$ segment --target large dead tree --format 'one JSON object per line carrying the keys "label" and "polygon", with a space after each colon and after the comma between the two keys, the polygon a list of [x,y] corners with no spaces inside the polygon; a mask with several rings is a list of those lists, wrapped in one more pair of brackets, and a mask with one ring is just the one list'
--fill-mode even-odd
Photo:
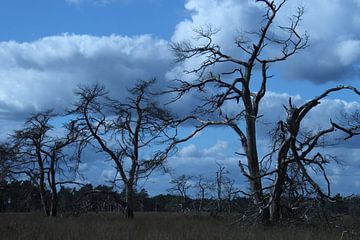
{"label": "large dead tree", "polygon": [[[277,63],[285,61],[299,51],[307,47],[308,43],[308,35],[299,33],[298,29],[304,10],[300,6],[287,25],[275,26],[276,19],[287,0],[276,1],[264,0],[257,0],[258,4],[264,5],[264,14],[259,31],[249,33],[250,36],[239,36],[234,43],[241,52],[238,57],[223,51],[223,48],[214,42],[214,31],[210,28],[197,30],[199,45],[186,42],[173,43],[172,47],[178,62],[184,62],[194,59],[200,60],[200,64],[191,69],[185,70],[189,75],[197,77],[192,81],[178,80],[178,84],[167,92],[174,94],[174,101],[191,91],[197,91],[204,96],[204,102],[199,106],[194,115],[187,118],[197,120],[198,124],[194,132],[202,131],[206,126],[219,125],[224,125],[232,128],[241,141],[242,149],[241,156],[245,157],[247,163],[240,163],[242,172],[249,182],[250,188],[249,196],[253,199],[253,203],[257,208],[258,214],[264,222],[277,221],[279,213],[274,205],[281,193],[276,185],[283,187],[282,175],[286,174],[288,169],[280,164],[278,169],[264,169],[264,162],[269,157],[268,153],[263,157],[259,157],[257,141],[257,129],[260,104],[266,92],[268,81],[272,76],[268,74],[269,67]],[[291,140],[285,141],[281,149],[277,149],[279,158],[287,160],[279,160],[280,163],[287,162],[290,154],[294,154],[293,158],[304,158],[310,153],[306,152],[296,154],[296,146],[292,146]],[[303,111],[292,124],[292,128],[299,129],[302,120],[312,108],[319,104],[321,99],[327,96],[327,92],[302,107]],[[238,112],[229,114],[223,108],[225,104],[231,104],[238,107]],[[217,73],[212,72],[224,64],[234,67],[230,70]],[[274,186],[264,185],[264,178],[273,176],[276,180]],[[330,90],[330,92],[348,88],[353,88],[345,86],[341,86]],[[211,112],[211,117],[204,119],[203,115],[197,113]],[[293,116],[293,106],[290,106],[289,114],[290,120]],[[307,172],[298,164],[303,175]],[[333,123],[331,128],[341,129]],[[295,142],[293,132],[289,132]],[[317,139],[317,133],[311,139]],[[302,162],[299,159],[295,162]],[[316,188],[315,184],[310,184]]]}
{"label": "large dead tree", "polygon": [[86,141],[93,144],[95,148],[104,153],[112,160],[116,167],[117,172],[117,176],[123,183],[125,189],[126,197],[125,218],[133,218],[133,199],[134,189],[139,178],[147,177],[157,168],[162,166],[168,155],[173,150],[176,133],[172,128],[172,119],[170,113],[161,107],[153,100],[154,96],[150,94],[150,88],[154,81],[139,81],[129,92],[130,96],[122,100],[118,100],[110,99],[104,88],[98,85],[91,87],[80,88],[77,94],[79,99],[75,105],[75,109],[69,113],[76,116],[77,125],[87,137]]}
{"label": "large dead tree", "polygon": [[[279,220],[281,216],[281,210],[284,206],[291,211],[293,209],[297,209],[303,197],[315,196],[319,200],[331,199],[330,182],[327,176],[325,168],[334,158],[323,152],[323,148],[318,147],[325,147],[325,137],[330,137],[332,133],[339,131],[345,134],[344,137],[345,140],[353,136],[358,134],[352,127],[344,126],[329,120],[329,126],[319,130],[315,130],[309,129],[305,131],[301,125],[303,121],[313,108],[319,105],[323,99],[333,92],[348,89],[353,91],[360,96],[360,92],[355,88],[347,86],[339,86],[327,90],[322,94],[306,102],[298,107],[293,104],[290,97],[289,102],[286,108],[287,119],[284,121],[279,121],[274,136],[273,140],[274,147],[272,152],[265,161],[270,161],[266,164],[271,164],[274,153],[276,166],[274,169],[267,169],[260,177],[270,177],[274,181],[267,187],[270,191],[266,207],[270,209],[270,221],[275,222]],[[324,191],[318,182],[314,179],[314,175],[322,175],[326,185],[326,190]],[[295,203],[290,201],[291,196],[287,198],[287,203],[281,203],[282,194],[287,192],[295,197]]]}
{"label": "large dead tree", "polygon": [[195,185],[194,186],[197,190],[197,194],[199,201],[200,199],[199,204],[197,210],[200,212],[202,212],[205,199],[209,192],[211,192],[214,188],[215,187],[213,182],[209,179],[204,178],[202,175],[200,175],[195,179],[197,180]]}
{"label": "large dead tree", "polygon": [[77,144],[79,133],[72,121],[64,126],[64,134],[55,133],[55,129],[50,122],[54,120],[56,116],[52,111],[46,111],[41,113],[33,114],[25,123],[24,128],[16,131],[11,137],[14,155],[9,168],[11,174],[20,175],[24,175],[28,177],[38,185],[39,189],[41,202],[43,206],[44,211],[47,216],[56,216],[58,203],[57,194],[57,187],[59,184],[72,183],[72,181],[63,180],[59,179],[60,176],[64,177],[69,173],[75,173],[79,161],[81,150],[81,146]]}

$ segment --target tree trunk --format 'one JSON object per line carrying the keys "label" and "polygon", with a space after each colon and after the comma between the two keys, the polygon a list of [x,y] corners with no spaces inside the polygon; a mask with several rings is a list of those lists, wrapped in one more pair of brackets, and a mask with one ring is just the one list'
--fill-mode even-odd
{"label": "tree trunk", "polygon": [[270,215],[269,209],[262,207],[264,199],[262,187],[262,180],[260,176],[259,162],[258,158],[256,138],[256,118],[253,116],[246,116],[246,131],[247,145],[245,150],[246,152],[248,164],[249,173],[251,177],[249,180],[250,184],[250,190],[253,197],[253,201],[255,205],[259,207],[261,215],[261,221],[268,224]]}
{"label": "tree trunk", "polygon": [[57,205],[58,207],[57,192],[55,188],[55,191],[52,191],[51,202],[51,207],[50,216],[54,217],[57,216]]}
{"label": "tree trunk", "polygon": [[50,216],[55,217],[57,214],[57,207],[58,203],[57,198],[56,179],[55,164],[56,159],[56,155],[55,154],[52,160],[51,160],[49,176],[49,183],[51,187],[51,193],[50,212]]}
{"label": "tree trunk", "polygon": [[251,117],[247,117],[247,129],[246,127],[247,133],[247,147],[246,151],[250,175],[252,178],[250,181],[251,194],[252,193],[254,197],[254,203],[257,205],[261,203],[263,199],[262,185],[260,175],[258,156],[256,142],[256,131],[255,120],[250,116]]}
{"label": "tree trunk", "polygon": [[200,213],[202,211],[204,199],[205,197],[204,189],[202,189],[201,192],[201,197],[198,210]]}
{"label": "tree trunk", "polygon": [[183,195],[182,198],[182,205],[181,203],[182,207],[182,212],[184,213],[186,211],[187,207],[186,195]]}
{"label": "tree trunk", "polygon": [[38,164],[39,166],[39,188],[40,198],[43,209],[46,216],[49,216],[50,214],[49,206],[48,205],[46,196],[45,179],[45,175],[44,166],[39,147],[37,147],[36,151]]}
{"label": "tree trunk", "polygon": [[128,183],[127,182],[125,191],[126,197],[125,204],[126,202],[125,210],[124,214],[125,218],[130,219],[134,218],[134,212],[133,195],[133,185],[130,183]]}
{"label": "tree trunk", "polygon": [[269,211],[270,215],[270,222],[274,223],[279,221],[281,216],[281,196],[283,192],[286,178],[286,176],[288,169],[288,163],[286,163],[286,161],[288,153],[290,146],[290,140],[292,139],[286,139],[288,140],[284,141],[279,150],[277,161],[277,174],[271,194],[271,202]]}
{"label": "tree trunk", "polygon": [[39,190],[40,194],[41,203],[43,208],[43,210],[46,216],[50,216],[50,212],[47,201],[46,196],[46,192],[44,180],[45,179],[44,175],[44,171],[42,170],[40,170]]}
{"label": "tree trunk", "polygon": [[272,200],[269,211],[270,211],[270,221],[271,223],[275,223],[279,221],[281,217],[281,196],[283,192],[283,187],[285,183],[285,179],[287,170],[287,166],[285,165],[286,166],[281,166],[278,170],[278,175],[276,179],[274,187],[272,193]]}

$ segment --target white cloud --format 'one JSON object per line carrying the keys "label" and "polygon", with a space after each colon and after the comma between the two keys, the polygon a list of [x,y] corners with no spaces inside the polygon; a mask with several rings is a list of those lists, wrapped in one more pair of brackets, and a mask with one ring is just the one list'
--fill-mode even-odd
{"label": "white cloud", "polygon": [[[293,57],[288,61],[280,66],[283,76],[289,79],[308,79],[316,82],[337,81],[343,81],[347,78],[355,78],[359,70],[355,65],[360,63],[359,52],[360,30],[359,17],[357,13],[360,9],[359,0],[342,1],[334,0],[329,1],[315,0],[313,1],[288,1],[276,19],[274,26],[282,25],[289,22],[289,18],[294,12],[299,4],[305,6],[305,13],[300,26],[301,32],[307,32],[310,37],[309,47]],[[191,17],[180,22],[176,27],[172,40],[176,42],[184,40],[195,42],[193,30],[210,25],[221,31],[214,38],[214,44],[219,44],[223,51],[239,58],[245,59],[248,57],[238,51],[234,43],[234,38],[247,32],[258,30],[264,13],[260,3],[250,0],[239,1],[233,0],[188,0],[185,7],[191,13]],[[194,69],[199,63],[200,59],[194,59],[168,73],[169,78],[181,74],[183,69]]]}
{"label": "white cloud", "polygon": [[170,164],[175,164],[176,165],[186,163],[192,163],[201,165],[214,163],[220,160],[224,160],[234,153],[229,153],[229,143],[224,140],[218,140],[212,145],[207,147],[201,148],[193,143],[187,145],[180,148],[176,156],[174,156],[175,162],[173,163],[170,160]]}
{"label": "white cloud", "polygon": [[214,145],[209,148],[203,150],[203,154],[206,156],[219,156],[223,155],[224,156],[229,145],[227,144],[229,143],[223,140],[218,140]]}
{"label": "white cloud", "polygon": [[[259,142],[260,150],[267,153],[267,146],[271,146],[270,142],[271,136],[270,134],[280,120],[286,121],[286,111],[284,106],[288,106],[290,97],[293,104],[298,107],[311,99],[305,99],[298,95],[292,96],[286,93],[279,93],[268,91],[261,102],[259,116],[261,116],[258,121],[257,132]],[[303,129],[316,131],[330,127],[330,120],[339,123],[343,123],[343,114],[350,114],[360,109],[360,102],[352,101],[346,101],[336,98],[344,96],[348,94],[355,94],[347,90],[338,92],[335,96],[330,94],[329,98],[321,100],[320,104],[311,110],[304,119],[301,125]],[[223,112],[232,115],[240,112],[243,108],[241,104],[236,104],[234,101],[225,105]],[[341,144],[342,147],[351,148],[357,148],[360,138],[355,138]],[[327,139],[330,141],[334,141],[339,142],[346,134],[340,131],[330,135],[333,136]]]}
{"label": "white cloud", "polygon": [[89,84],[98,82],[112,88],[112,93],[120,97],[124,95],[126,88],[132,85],[137,79],[148,79],[156,77],[162,79],[166,70],[170,68],[171,62],[171,56],[168,50],[168,43],[163,40],[154,38],[149,35],[144,35],[132,37],[114,35],[99,37],[87,35],[66,35],[46,37],[33,42],[27,42],[21,43],[12,41],[0,43],[0,80],[1,84],[0,95],[0,111],[23,112],[38,110],[50,107],[61,108],[69,107],[74,98],[74,90],[80,84]]}
{"label": "white cloud", "polygon": [[353,40],[349,39],[351,40],[346,40],[339,43],[337,47],[337,51],[338,57],[339,57],[342,64],[346,66],[351,65],[359,61],[360,59],[360,40]]}
{"label": "white cloud", "polygon": [[183,147],[179,150],[178,155],[181,157],[194,157],[198,156],[198,150],[194,144],[190,144],[188,145]]}
{"label": "white cloud", "polygon": [[113,168],[111,169],[106,169],[102,170],[101,175],[100,175],[102,179],[106,181],[110,181],[114,180],[115,174],[116,174],[116,170]]}

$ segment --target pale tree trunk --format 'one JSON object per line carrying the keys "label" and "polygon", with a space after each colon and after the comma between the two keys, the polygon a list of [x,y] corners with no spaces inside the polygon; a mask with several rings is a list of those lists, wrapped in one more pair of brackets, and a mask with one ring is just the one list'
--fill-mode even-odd
{"label": "pale tree trunk", "polygon": [[258,157],[257,147],[256,134],[256,117],[248,113],[248,115],[246,118],[246,133],[247,145],[245,149],[246,154],[247,158],[249,173],[251,178],[249,179],[250,185],[250,190],[253,197],[254,204],[259,207],[263,210],[261,213],[261,218],[264,223],[269,221],[269,209],[262,209],[264,203],[264,199],[262,185],[262,180],[260,174],[259,162]]}

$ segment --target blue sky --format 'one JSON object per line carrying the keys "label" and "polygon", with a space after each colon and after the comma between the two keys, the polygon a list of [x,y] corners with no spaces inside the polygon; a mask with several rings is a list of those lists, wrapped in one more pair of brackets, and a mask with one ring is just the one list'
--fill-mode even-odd
{"label": "blue sky", "polygon": [[184,1],[177,0],[173,1],[161,0],[144,0],[136,1],[128,0],[103,3],[100,1],[82,1],[74,2],[62,0],[36,0],[32,1],[12,0],[3,0],[1,6],[0,12],[2,20],[0,24],[1,34],[0,39],[4,41],[12,40],[19,41],[33,41],[43,37],[65,33],[100,35],[109,35],[113,34],[130,35],[152,34],[158,37],[168,39],[171,37],[175,25],[188,14],[184,8]]}
{"label": "blue sky", "polygon": [[[215,39],[228,53],[234,51],[233,40],[236,34],[252,29],[259,21],[261,8],[252,1],[222,0],[34,0],[30,1],[16,0],[1,0],[0,7],[0,128],[3,137],[21,125],[23,120],[30,112],[38,111],[51,107],[61,110],[69,106],[74,100],[73,92],[77,85],[100,82],[111,88],[114,95],[121,95],[135,80],[156,77],[165,83],[171,81],[177,73],[197,63],[193,61],[183,65],[174,65],[173,55],[169,50],[169,42],[187,40],[194,41],[192,29],[210,24],[221,30]],[[360,18],[357,13],[360,9],[360,0],[349,0],[342,2],[334,0],[327,1],[323,0],[305,1],[290,0],[278,20],[280,24],[287,20],[300,1],[305,7],[304,19],[300,27],[310,35],[309,47],[295,56],[286,63],[270,68],[275,77],[269,84],[269,92],[263,104],[264,123],[275,122],[283,115],[282,105],[292,95],[299,103],[319,94],[325,89],[340,84],[349,84],[359,87],[360,45]],[[179,146],[179,154],[169,160],[169,166],[179,173],[200,174],[213,177],[216,170],[215,161],[223,161],[231,173],[231,177],[238,179],[239,186],[246,186],[239,174],[236,158],[234,154],[239,143],[230,131],[218,128],[207,130],[192,141]],[[340,147],[329,149],[330,152],[338,152],[346,161],[343,167],[329,166],[329,172],[333,180],[334,192],[353,193],[360,193],[360,151],[355,143],[345,151]],[[327,124],[330,117],[336,117],[336,112],[360,109],[359,97],[349,94],[337,94],[331,96],[309,119],[306,124],[311,127]],[[101,184],[107,176],[111,176],[113,170],[109,162],[95,161],[94,159],[83,163],[82,169],[90,181]],[[152,193],[165,192],[169,176],[155,174],[147,183],[148,190]],[[191,105],[192,97],[190,96],[173,107],[182,111]],[[260,127],[260,144],[266,145],[266,127]]]}

